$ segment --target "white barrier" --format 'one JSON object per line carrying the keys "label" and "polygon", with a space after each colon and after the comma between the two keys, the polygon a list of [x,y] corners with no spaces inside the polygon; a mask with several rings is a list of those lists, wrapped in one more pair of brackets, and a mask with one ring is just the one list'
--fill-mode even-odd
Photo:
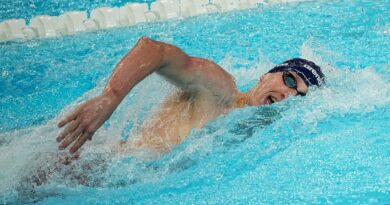
{"label": "white barrier", "polygon": [[0,43],[2,41],[6,41],[8,39],[6,34],[5,31],[5,27],[3,22],[0,22]]}
{"label": "white barrier", "polygon": [[148,5],[145,3],[130,3],[120,8],[120,21],[122,25],[132,25],[138,23],[146,22],[147,20],[145,14],[147,11],[148,13]]}
{"label": "white barrier", "polygon": [[59,16],[59,21],[62,33],[67,34],[73,34],[77,32],[80,32],[88,30],[87,29],[85,24],[84,23],[87,19],[87,13],[84,11],[71,11],[73,12],[68,12],[63,14]]}
{"label": "white barrier", "polygon": [[313,1],[315,0],[269,0],[267,1],[271,4],[280,4],[293,3],[308,2]]}
{"label": "white barrier", "polygon": [[84,21],[84,25],[85,25],[87,31],[91,31],[96,30],[99,28],[98,25],[98,24],[95,20],[89,19],[88,19]]}
{"label": "white barrier", "polygon": [[133,11],[129,5],[125,5],[125,6],[119,8],[120,19],[119,20],[121,25],[132,25],[136,24],[136,21],[135,16]]}
{"label": "white barrier", "polygon": [[129,3],[119,9],[120,11],[120,23],[123,25],[133,25],[137,23],[147,22],[146,21],[145,12],[149,11],[148,10],[148,6],[147,4],[135,3]]}
{"label": "white barrier", "polygon": [[45,15],[40,15],[42,16],[37,16],[32,19],[31,20],[29,25],[37,32],[38,36],[39,37],[43,38],[44,37],[53,37],[57,36],[59,27],[58,26],[58,17],[51,16]]}
{"label": "white barrier", "polygon": [[102,7],[100,8],[98,8],[91,11],[91,19],[95,21],[96,21],[97,24],[99,28],[104,29],[113,27],[118,26],[120,25],[119,16],[119,10],[118,8]]}
{"label": "white barrier", "polygon": [[24,28],[26,27],[25,20],[23,19],[12,19],[0,23],[0,40],[3,41],[16,39],[20,39],[24,38],[23,29]]}
{"label": "white barrier", "polygon": [[28,26],[24,28],[23,27],[23,31],[22,29],[24,36],[24,38],[27,39],[32,39],[38,37],[38,33],[37,32],[34,28]]}
{"label": "white barrier", "polygon": [[259,4],[261,4],[264,2],[261,0],[239,0],[239,5],[240,9],[248,9],[257,8]]}
{"label": "white barrier", "polygon": [[151,10],[149,10],[147,3],[129,3],[119,8],[102,7],[92,10],[89,19],[85,11],[74,11],[65,13],[57,17],[45,15],[33,17],[30,21],[29,26],[26,26],[24,19],[11,19],[0,23],[0,41],[5,41],[17,39],[30,39],[36,37],[53,37],[62,34],[72,34],[78,32],[109,28],[124,25],[133,25],[138,23],[155,21],[162,19],[167,19],[200,15],[207,13],[230,11],[232,10],[254,8],[265,5],[270,4],[287,3],[309,1],[315,0],[159,0],[151,4]]}
{"label": "white barrier", "polygon": [[268,2],[271,4],[275,4],[284,3],[284,0],[269,0]]}
{"label": "white barrier", "polygon": [[26,26],[24,19],[13,19],[4,22],[0,22],[0,42],[3,41],[18,39],[31,39],[37,37],[37,35],[36,31],[32,28],[28,26]]}
{"label": "white barrier", "polygon": [[201,15],[202,14],[207,13],[206,5],[210,2],[207,0],[181,0],[181,15],[186,17],[191,16]]}
{"label": "white barrier", "polygon": [[203,6],[206,8],[207,12],[207,13],[211,13],[220,12],[222,11],[222,8],[218,5],[211,2]]}
{"label": "white barrier", "polygon": [[161,0],[159,1],[153,2],[151,5],[151,11],[157,13],[160,19],[167,19],[176,18],[180,16],[180,2],[176,0]]}
{"label": "white barrier", "polygon": [[[258,4],[265,3],[265,1],[263,0],[247,0],[252,4]],[[271,1],[273,0],[269,0],[267,1]]]}
{"label": "white barrier", "polygon": [[239,0],[213,0],[213,3],[219,7],[221,11],[229,11],[237,9],[239,9],[241,8],[241,4]]}
{"label": "white barrier", "polygon": [[153,22],[159,20],[160,18],[159,14],[154,11],[149,11],[145,12],[145,17],[148,23],[149,22]]}

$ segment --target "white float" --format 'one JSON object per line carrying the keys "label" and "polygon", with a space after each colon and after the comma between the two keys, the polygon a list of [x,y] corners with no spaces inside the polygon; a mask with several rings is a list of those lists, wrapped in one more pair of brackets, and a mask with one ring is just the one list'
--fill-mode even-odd
{"label": "white float", "polygon": [[78,32],[109,28],[124,25],[133,25],[139,23],[156,21],[162,19],[167,19],[200,15],[206,13],[230,11],[232,10],[254,8],[270,4],[300,2],[315,0],[159,0],[152,3],[150,11],[147,3],[129,3],[119,8],[102,7],[92,10],[89,19],[85,11],[74,11],[65,13],[57,17],[45,15],[33,17],[30,21],[30,25],[27,27],[24,19],[11,19],[0,23],[0,41],[5,41],[17,39],[29,39],[37,37],[52,37],[64,34],[72,34]]}
{"label": "white float", "polygon": [[24,35],[24,38],[27,39],[32,39],[38,37],[38,35],[37,31],[33,28],[29,26],[25,26],[27,27],[24,27],[22,31]]}
{"label": "white float", "polygon": [[29,24],[37,33],[39,38],[40,37],[42,38],[47,37],[53,37],[57,36],[59,32],[58,21],[58,17],[45,15],[40,15],[42,16],[37,16],[31,19]]}
{"label": "white float", "polygon": [[254,8],[252,7],[257,7],[261,5],[266,5],[267,3],[263,0],[247,0],[247,1],[250,6],[250,7]]}
{"label": "white float", "polygon": [[63,14],[59,16],[59,22],[61,29],[62,33],[67,34],[73,34],[77,32],[80,32],[88,30],[87,29],[86,25],[84,23],[87,19],[87,13],[84,11],[71,11],[73,12],[68,12]]}
{"label": "white float", "polygon": [[315,1],[313,0],[268,0],[269,3],[274,4],[278,4],[293,3],[306,2],[311,1]]}
{"label": "white float", "polygon": [[241,8],[241,4],[239,0],[213,0],[213,3],[219,7],[221,11],[229,11],[239,9]]}
{"label": "white float", "polygon": [[148,5],[145,3],[130,3],[120,8],[120,21],[122,25],[132,25],[138,23],[146,22],[147,20],[145,14],[147,11],[148,13]]}
{"label": "white float", "polygon": [[91,31],[96,30],[99,28],[98,25],[98,24],[95,20],[89,19],[88,19],[84,21],[84,25],[85,25],[87,31]]}
{"label": "white float", "polygon": [[99,28],[104,29],[118,26],[120,25],[119,14],[119,10],[118,8],[102,7],[100,8],[98,8],[91,11],[91,16],[90,18],[96,22]]}
{"label": "white float", "polygon": [[220,12],[222,11],[222,8],[218,5],[215,4],[211,2],[207,3],[209,4],[204,5],[205,9],[206,7],[207,13],[211,13]]}
{"label": "white float", "polygon": [[254,3],[253,1],[253,3],[249,0],[240,0],[240,8],[243,9],[248,9],[255,8],[258,6],[255,1]]}
{"label": "white float", "polygon": [[159,14],[154,11],[149,11],[145,12],[145,17],[148,23],[149,22],[153,22],[159,20],[160,18]]}
{"label": "white float", "polygon": [[151,5],[151,11],[157,13],[160,19],[167,19],[176,18],[180,16],[180,5],[178,0],[161,0],[159,1],[153,2]]}
{"label": "white float", "polygon": [[201,15],[202,14],[207,13],[206,5],[210,2],[207,0],[181,0],[181,15],[186,17],[191,16]]}
{"label": "white float", "polygon": [[0,23],[0,39],[1,41],[17,39],[22,39],[24,38],[23,29],[24,28],[26,27],[25,20],[23,19],[11,19]]}
{"label": "white float", "polygon": [[2,22],[0,22],[0,43],[2,41],[6,41],[7,40],[7,36],[5,32],[5,30],[4,23]]}
{"label": "white float", "polygon": [[146,22],[145,12],[149,11],[148,10],[148,6],[147,4],[135,3],[129,3],[122,7],[120,7],[120,23],[123,25],[133,25],[137,23]]}
{"label": "white float", "polygon": [[[134,25],[136,23],[135,14],[132,9],[129,5],[126,5],[119,8],[120,19],[119,20],[121,25],[128,26]],[[146,19],[145,20],[146,22]]]}

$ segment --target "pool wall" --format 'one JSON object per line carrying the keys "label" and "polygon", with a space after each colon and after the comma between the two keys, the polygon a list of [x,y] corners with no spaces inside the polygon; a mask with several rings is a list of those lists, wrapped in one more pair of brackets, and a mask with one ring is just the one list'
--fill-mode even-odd
{"label": "pool wall", "polygon": [[123,26],[130,26],[142,23],[159,21],[177,18],[182,18],[217,12],[225,12],[246,9],[251,9],[274,4],[287,3],[294,3],[306,1],[312,1],[310,0],[214,0],[160,0],[151,3],[151,6],[147,3],[128,3],[120,7],[100,7],[89,11],[72,11],[66,12],[58,16],[42,15],[38,15],[31,18],[27,24],[25,19],[21,18],[17,19],[11,19],[0,22],[0,42],[18,40],[25,40],[37,38],[44,38],[75,34],[76,33]]}

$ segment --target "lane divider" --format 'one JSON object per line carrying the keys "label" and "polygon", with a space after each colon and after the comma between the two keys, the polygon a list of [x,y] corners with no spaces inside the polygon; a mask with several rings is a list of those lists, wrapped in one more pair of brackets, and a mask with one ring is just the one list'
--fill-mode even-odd
{"label": "lane divider", "polygon": [[188,17],[200,15],[208,13],[219,12],[226,12],[235,10],[256,8],[262,5],[297,2],[308,1],[314,0],[159,0],[152,3],[149,10],[148,3],[129,3],[121,7],[103,7],[97,8],[91,11],[89,17],[86,11],[73,11],[67,12],[58,16],[41,15],[33,17],[27,26],[25,19],[10,19],[0,23],[0,42],[18,40],[25,40],[37,38],[44,38],[75,34],[79,32],[93,31],[99,29],[106,29],[121,26],[130,26],[141,23],[157,21],[184,17]]}

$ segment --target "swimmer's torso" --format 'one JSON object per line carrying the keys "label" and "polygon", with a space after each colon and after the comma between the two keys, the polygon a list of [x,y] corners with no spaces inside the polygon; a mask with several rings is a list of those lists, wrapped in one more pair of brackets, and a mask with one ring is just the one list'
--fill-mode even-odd
{"label": "swimmer's torso", "polygon": [[206,124],[210,120],[225,112],[229,109],[229,105],[218,103],[217,100],[210,94],[204,93],[195,97],[185,92],[179,92],[170,96],[166,99],[158,110],[151,114],[151,117],[147,120],[137,129],[130,134],[129,140],[121,145],[121,152],[132,152],[136,149],[140,148],[159,152],[159,153],[168,151],[175,145],[181,142],[189,133],[192,128],[200,128]]}

